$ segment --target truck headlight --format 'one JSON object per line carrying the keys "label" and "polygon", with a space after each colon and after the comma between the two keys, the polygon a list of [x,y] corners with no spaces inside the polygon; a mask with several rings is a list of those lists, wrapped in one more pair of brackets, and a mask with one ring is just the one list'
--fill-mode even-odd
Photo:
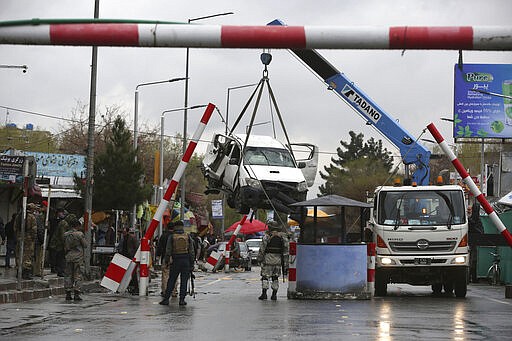
{"label": "truck headlight", "polygon": [[453,261],[452,259],[452,263],[455,264],[464,264],[466,260],[467,259],[463,256],[457,256]]}
{"label": "truck headlight", "polygon": [[246,184],[251,187],[258,189],[262,189],[262,187],[260,181],[256,179],[250,178],[246,178]]}
{"label": "truck headlight", "polygon": [[384,265],[390,265],[396,263],[390,258],[386,257],[382,257],[380,260],[381,264]]}
{"label": "truck headlight", "polygon": [[302,182],[298,183],[297,188],[298,191],[301,192],[307,191],[307,184],[305,180],[304,182]]}

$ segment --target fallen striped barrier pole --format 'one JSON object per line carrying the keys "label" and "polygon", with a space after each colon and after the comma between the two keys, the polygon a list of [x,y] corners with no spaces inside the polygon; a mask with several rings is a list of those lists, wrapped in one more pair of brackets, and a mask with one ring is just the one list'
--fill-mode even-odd
{"label": "fallen striped barrier pole", "polygon": [[[215,104],[209,103],[200,121],[200,123],[189,143],[180,163],[177,168],[169,185],[156,211],[144,236],[144,238],[149,242],[153,236],[155,231],[158,226],[167,207],[175,191],[193,153],[201,136],[204,131],[209,120],[215,108]],[[145,277],[143,277],[143,271],[141,266],[141,276],[139,280],[139,295],[147,295],[147,284],[144,288],[144,284],[148,282],[148,272],[144,273]],[[116,287],[112,282],[106,281],[104,282],[110,286],[104,286],[102,280],[101,285],[115,292],[124,292],[127,287],[118,286]],[[141,259],[141,246],[139,246],[134,260],[129,261],[134,264]],[[116,269],[115,273],[117,280],[119,276],[118,272],[123,270]],[[106,275],[107,273],[108,275],[110,266],[115,266],[112,262],[107,269]],[[122,267],[127,271],[129,267]],[[135,270],[135,264],[131,269]]]}

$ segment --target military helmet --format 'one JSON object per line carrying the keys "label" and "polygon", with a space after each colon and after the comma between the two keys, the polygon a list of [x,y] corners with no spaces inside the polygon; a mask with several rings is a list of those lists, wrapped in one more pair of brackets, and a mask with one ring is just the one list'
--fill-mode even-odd
{"label": "military helmet", "polygon": [[271,220],[267,221],[267,223],[269,230],[281,230],[281,227],[279,223],[274,220]]}

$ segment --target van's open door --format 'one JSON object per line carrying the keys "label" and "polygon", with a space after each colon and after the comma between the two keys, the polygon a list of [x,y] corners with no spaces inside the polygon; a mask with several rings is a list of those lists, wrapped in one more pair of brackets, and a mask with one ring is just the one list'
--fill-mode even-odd
{"label": "van's open door", "polygon": [[295,159],[305,178],[308,186],[309,187],[313,186],[315,179],[317,171],[318,163],[318,147],[314,145],[305,143],[291,143],[291,149]]}

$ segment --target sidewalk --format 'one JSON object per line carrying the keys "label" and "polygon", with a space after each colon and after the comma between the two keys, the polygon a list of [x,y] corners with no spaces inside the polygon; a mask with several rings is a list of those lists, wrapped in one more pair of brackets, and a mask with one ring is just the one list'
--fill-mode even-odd
{"label": "sidewalk", "polygon": [[[16,268],[6,268],[2,266],[0,269],[0,304],[22,302],[34,299],[66,294],[65,293],[64,284],[64,278],[50,272],[50,269],[44,269],[44,279],[39,276],[34,276],[32,280],[21,280],[21,290],[17,290],[18,285],[17,280],[17,272]],[[99,284],[101,279],[99,267],[91,266],[91,274],[94,279],[90,281],[83,281],[81,289],[85,292],[96,291],[101,289]]]}

